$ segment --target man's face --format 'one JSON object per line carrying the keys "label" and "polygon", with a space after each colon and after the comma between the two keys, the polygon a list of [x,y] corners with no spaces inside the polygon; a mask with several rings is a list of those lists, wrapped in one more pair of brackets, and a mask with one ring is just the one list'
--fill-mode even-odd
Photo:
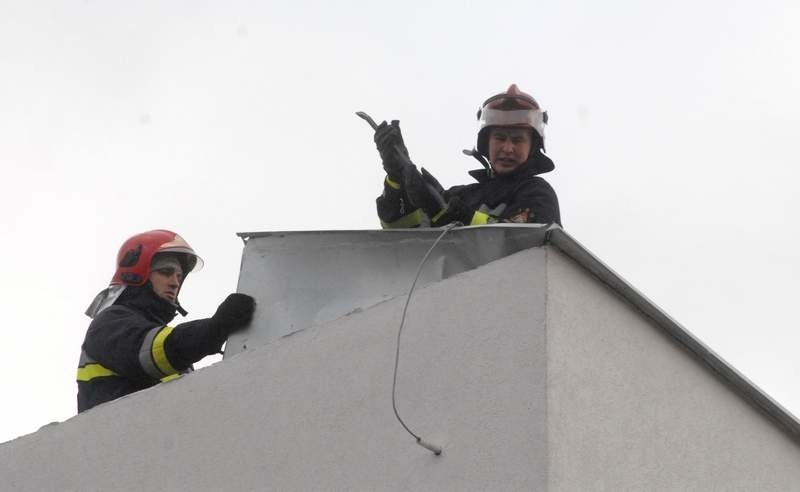
{"label": "man's face", "polygon": [[152,270],[149,276],[153,291],[160,297],[167,300],[172,303],[175,303],[183,278],[183,274],[180,268],[169,266]]}
{"label": "man's face", "polygon": [[502,127],[491,128],[489,139],[489,159],[496,174],[500,175],[510,173],[524,163],[528,158],[531,148],[531,130],[526,128]]}

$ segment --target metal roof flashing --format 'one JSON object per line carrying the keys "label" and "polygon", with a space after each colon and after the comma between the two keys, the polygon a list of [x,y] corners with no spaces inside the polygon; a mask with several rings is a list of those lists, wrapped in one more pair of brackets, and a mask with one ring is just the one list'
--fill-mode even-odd
{"label": "metal roof flashing", "polygon": [[[255,322],[268,328],[257,333],[250,331],[233,335],[226,346],[226,357],[258,344],[358,311],[393,297],[406,293],[421,258],[443,230],[436,228],[409,229],[248,232],[236,233],[245,242],[238,292],[258,292],[260,297],[269,300],[270,310],[257,311]],[[418,284],[418,288],[526,249],[551,245],[561,251],[647,317],[756,409],[764,413],[794,440],[800,444],[800,421],[735,369],[557,225],[519,224],[491,224],[454,228],[444,237],[430,257]]]}
{"label": "metal roof flashing", "polygon": [[[443,230],[439,229],[424,229],[251,232],[238,233],[244,242],[238,291],[254,295],[260,304],[269,308],[256,311],[253,325],[259,328],[235,334],[230,338],[225,351],[226,357],[246,349],[309,327],[325,323],[408,292],[420,261]],[[548,226],[510,225],[460,227],[447,232],[431,253],[417,283],[419,288],[526,249],[544,245]]]}

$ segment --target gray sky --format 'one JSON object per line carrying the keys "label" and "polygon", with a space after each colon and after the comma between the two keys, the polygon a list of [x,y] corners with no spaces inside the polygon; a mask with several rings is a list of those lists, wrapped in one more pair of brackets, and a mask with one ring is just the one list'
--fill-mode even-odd
{"label": "gray sky", "polygon": [[464,183],[476,162],[459,151],[474,145],[478,104],[513,82],[536,97],[550,115],[546,144],[557,170],[544,176],[558,192],[565,229],[795,415],[800,414],[800,363],[795,297],[800,269],[796,132],[800,125],[799,3],[795,1],[508,1],[493,5],[478,1],[406,2],[135,2],[109,1],[19,2],[0,0],[0,163],[2,169],[0,265],[4,319],[0,376],[5,397],[0,442],[75,415],[75,369],[88,319],[82,311],[111,278],[117,249],[129,235],[154,228],[174,229],[190,242],[207,263],[203,271],[190,277],[181,294],[191,319],[208,316],[236,285],[242,245],[235,231],[256,231],[378,228],[373,199],[381,190],[382,172],[369,128],[352,113],[362,109],[378,119],[400,119],[412,160],[433,172],[445,186]]}

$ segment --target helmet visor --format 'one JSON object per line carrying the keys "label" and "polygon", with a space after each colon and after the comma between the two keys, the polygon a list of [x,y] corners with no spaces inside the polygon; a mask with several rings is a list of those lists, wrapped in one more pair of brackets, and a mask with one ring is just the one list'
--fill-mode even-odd
{"label": "helmet visor", "polygon": [[189,272],[202,270],[203,261],[180,235],[176,234],[171,241],[161,244],[156,253],[183,253],[186,264],[184,270],[184,275],[188,275]]}
{"label": "helmet visor", "polygon": [[488,126],[529,126],[535,129],[541,133],[546,119],[545,112],[536,109],[503,110],[486,108],[481,113],[480,124],[481,129]]}
{"label": "helmet visor", "polygon": [[165,253],[179,253],[185,258],[186,264],[184,275],[188,274],[190,272],[196,272],[201,270],[204,265],[204,261],[190,247],[176,246],[172,246],[170,247],[163,247],[159,249],[158,254]]}

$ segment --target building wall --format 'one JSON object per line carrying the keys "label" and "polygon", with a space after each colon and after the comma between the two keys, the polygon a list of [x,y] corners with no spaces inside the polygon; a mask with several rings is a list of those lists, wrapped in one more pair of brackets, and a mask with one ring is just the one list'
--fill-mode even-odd
{"label": "building wall", "polygon": [[553,247],[548,247],[547,337],[548,367],[549,490],[800,490],[800,446],[724,384],[641,314]]}
{"label": "building wall", "polygon": [[397,406],[410,428],[445,448],[439,457],[418,446],[394,418],[391,403],[392,374],[397,330],[404,298],[393,299],[372,308],[247,351],[185,377],[92,409],[70,420],[0,446],[0,473],[4,487],[14,490],[372,490],[395,489],[432,490],[543,490],[546,486],[546,426],[544,312],[544,249],[532,249],[416,291],[403,332]]}
{"label": "building wall", "polygon": [[391,401],[392,374],[398,325],[405,298],[398,298],[248,350],[191,375],[98,407],[65,422],[0,445],[0,489],[23,490],[727,490],[800,490],[800,447],[632,307],[551,246],[530,249],[420,289],[414,294],[403,334],[397,397],[399,412],[413,430],[445,449],[439,457],[416,445],[393,416]]}

